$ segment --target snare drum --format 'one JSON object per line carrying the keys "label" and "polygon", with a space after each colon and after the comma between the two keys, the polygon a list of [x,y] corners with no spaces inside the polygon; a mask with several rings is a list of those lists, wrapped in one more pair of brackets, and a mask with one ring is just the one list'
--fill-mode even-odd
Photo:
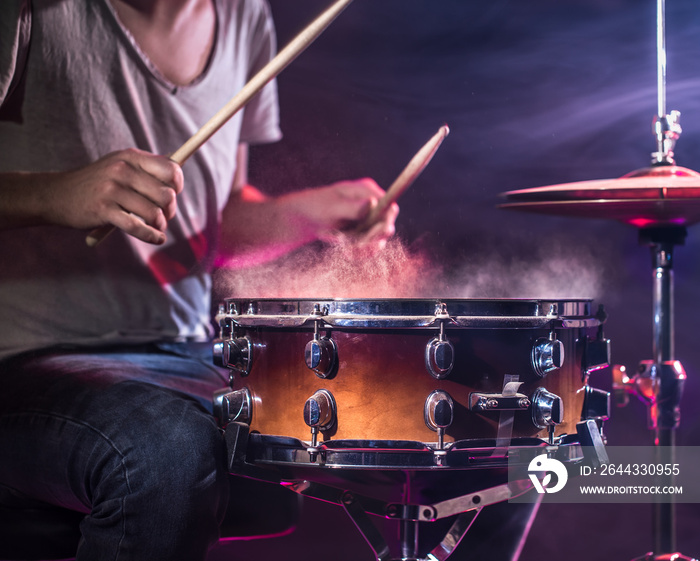
{"label": "snare drum", "polygon": [[592,314],[590,300],[429,300],[407,299],[371,300],[274,299],[244,300],[231,298],[222,303],[217,318],[221,331],[215,346],[216,361],[230,369],[233,392],[226,398],[224,422],[245,422],[253,433],[294,438],[313,447],[325,441],[423,442],[434,449],[447,449],[455,442],[493,441],[495,446],[508,446],[513,439],[552,439],[576,433],[576,424],[587,416],[588,372],[607,365],[607,342],[602,337],[602,314]]}
{"label": "snare drum", "polygon": [[[225,429],[230,472],[276,482],[306,496],[341,505],[380,559],[393,548],[405,559],[445,558],[462,537],[481,508],[526,492],[531,486],[527,470],[531,459],[545,452],[572,464],[581,460],[583,427],[602,444],[597,423],[608,416],[608,394],[588,387],[588,372],[608,365],[608,342],[602,336],[603,313],[592,315],[589,300],[429,300],[407,299],[373,300],[244,300],[231,298],[223,303],[217,317],[221,331],[214,348],[215,360],[231,370],[231,388],[215,395],[215,409]],[[387,539],[382,538],[366,514],[374,514]]]}

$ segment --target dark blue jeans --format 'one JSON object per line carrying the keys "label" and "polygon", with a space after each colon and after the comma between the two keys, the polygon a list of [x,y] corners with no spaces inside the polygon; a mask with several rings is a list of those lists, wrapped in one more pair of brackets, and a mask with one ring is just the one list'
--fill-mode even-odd
{"label": "dark blue jeans", "polygon": [[224,444],[210,409],[212,393],[226,385],[227,374],[212,365],[210,345],[145,346],[85,352],[61,351],[27,356],[0,363],[0,491],[84,512],[78,560],[203,561],[210,545],[216,541],[228,494]]}

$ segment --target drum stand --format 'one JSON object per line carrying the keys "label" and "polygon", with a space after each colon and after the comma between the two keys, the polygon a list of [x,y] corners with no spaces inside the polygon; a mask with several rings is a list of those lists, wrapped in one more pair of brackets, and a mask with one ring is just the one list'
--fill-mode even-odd
{"label": "drum stand", "polygon": [[[347,488],[345,479],[322,481],[311,480],[302,475],[313,475],[319,469],[296,471],[293,466],[262,466],[255,461],[260,450],[270,452],[277,438],[256,434],[250,434],[247,425],[231,421],[226,427],[224,434],[227,450],[229,473],[282,485],[289,490],[305,497],[341,506],[371,549],[377,561],[446,561],[458,546],[483,508],[513,499],[532,490],[530,479],[517,478],[486,488],[475,485],[463,488],[461,483],[453,480],[448,497],[436,502],[418,498],[418,502],[407,502],[406,498],[413,495],[414,473],[410,470],[399,470],[404,474],[388,483],[395,490],[390,495],[401,500],[394,501]],[[429,551],[430,546],[418,542],[421,525],[440,522],[445,524],[431,528],[430,540],[439,543]],[[529,446],[522,450],[521,465],[528,465],[532,456],[541,452],[542,448]],[[505,458],[488,464],[499,471],[498,479],[502,481],[510,464]],[[564,445],[560,447],[564,462],[569,455],[577,458],[580,451],[577,445]],[[382,532],[381,520],[391,524],[393,536],[398,524],[398,540],[388,540]],[[273,455],[279,455],[283,448],[273,451]],[[464,449],[465,454],[470,455],[472,451]],[[400,472],[391,469],[392,476]],[[469,492],[475,486],[478,490]],[[387,481],[380,477],[385,485]]]}
{"label": "drum stand", "polygon": [[[333,500],[341,505],[372,550],[377,561],[444,561],[449,557],[466,534],[483,507],[510,499],[514,495],[508,484],[498,486],[433,505],[385,504],[344,490],[338,500]],[[419,522],[433,522],[439,517],[455,514],[459,513],[443,539],[426,557],[419,557]],[[400,557],[392,559],[388,544],[370,518],[370,513],[399,521],[400,525],[399,545],[400,549]],[[303,482],[307,489],[301,494],[310,495],[319,498],[324,494],[328,500],[328,488],[319,485]]]}

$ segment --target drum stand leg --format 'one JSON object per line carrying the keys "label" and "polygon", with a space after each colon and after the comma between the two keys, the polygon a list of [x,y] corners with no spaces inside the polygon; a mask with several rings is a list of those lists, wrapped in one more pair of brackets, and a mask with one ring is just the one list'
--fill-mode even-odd
{"label": "drum stand leg", "polygon": [[479,509],[474,511],[463,513],[459,515],[442,541],[436,548],[432,550],[429,557],[430,561],[443,561],[448,558],[460,542],[469,529],[481,510]]}
{"label": "drum stand leg", "polygon": [[419,524],[417,521],[407,520],[401,521],[400,533],[401,555],[401,559],[412,559],[417,557],[418,551]]}
{"label": "drum stand leg", "polygon": [[[341,505],[373,551],[377,561],[444,561],[451,555],[471,526],[473,522],[484,507],[505,501],[529,491],[532,487],[529,480],[518,480],[428,505],[397,503],[387,503],[379,499],[358,495],[353,492],[320,483],[303,480],[285,482],[287,488],[302,495],[322,501]],[[424,558],[419,558],[418,531],[420,522],[428,523],[443,519],[455,515],[454,521],[441,542]],[[400,558],[394,559],[390,557],[390,548],[379,530],[370,518],[370,514],[401,523]]]}
{"label": "drum stand leg", "polygon": [[374,553],[377,561],[388,561],[390,552],[387,544],[380,532],[372,522],[364,509],[358,500],[352,493],[346,492],[342,498],[341,505],[349,516]]}
{"label": "drum stand leg", "polygon": [[[401,552],[400,561],[445,561],[452,553],[469,529],[481,510],[479,508],[458,515],[456,519],[441,542],[429,554],[426,558],[418,558],[418,541],[419,523],[414,520],[401,520],[400,544]],[[377,561],[399,561],[391,559],[388,545],[361,504],[360,499],[351,493],[345,492],[342,498],[341,504],[374,553]]]}

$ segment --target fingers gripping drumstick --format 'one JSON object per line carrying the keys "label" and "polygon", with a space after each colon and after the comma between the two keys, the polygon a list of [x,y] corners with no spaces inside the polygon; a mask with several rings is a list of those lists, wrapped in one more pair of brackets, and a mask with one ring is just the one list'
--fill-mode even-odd
{"label": "fingers gripping drumstick", "polygon": [[[303,30],[283,49],[272,59],[221,109],[197,132],[169,157],[180,166],[235,114],[249,102],[252,97],[256,94],[270,81],[275,77],[313,42],[353,0],[337,0]],[[116,228],[111,225],[106,225],[92,231],[86,238],[86,243],[92,247],[98,244]]]}
{"label": "fingers gripping drumstick", "polygon": [[433,137],[417,152],[397,178],[387,190],[384,196],[379,200],[377,205],[373,208],[365,219],[357,228],[357,232],[364,232],[374,225],[385,210],[400,197],[422,172],[435,154],[444,139],[449,133],[449,126],[443,125]]}

